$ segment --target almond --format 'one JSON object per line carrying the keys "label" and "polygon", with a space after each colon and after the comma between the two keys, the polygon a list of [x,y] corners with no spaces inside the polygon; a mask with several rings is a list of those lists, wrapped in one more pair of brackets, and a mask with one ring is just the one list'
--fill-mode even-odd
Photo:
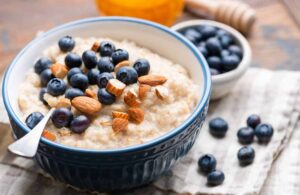
{"label": "almond", "polygon": [[53,75],[57,78],[61,78],[61,79],[65,77],[68,72],[68,70],[66,66],[58,63],[54,63],[56,64],[53,64],[50,68]]}
{"label": "almond", "polygon": [[138,78],[139,83],[144,84],[146,84],[152,86],[160,85],[166,82],[167,80],[167,78],[163,76],[157,75],[144,75],[146,76],[142,76]]}
{"label": "almond", "polygon": [[116,111],[112,111],[112,117],[115,118],[122,118],[128,120],[129,119],[129,115],[127,113],[123,112]]}
{"label": "almond", "polygon": [[71,135],[71,131],[67,129],[59,129],[58,132],[59,135],[63,137],[63,136],[67,136]]}
{"label": "almond", "polygon": [[167,97],[169,94],[169,92],[167,88],[163,86],[159,86],[155,87],[155,92],[158,98],[162,100],[166,98],[167,98]]}
{"label": "almond", "polygon": [[56,140],[56,138],[55,134],[50,131],[46,129],[45,129],[42,134],[42,138],[43,137],[49,140],[54,141]]}
{"label": "almond", "polygon": [[113,118],[112,124],[112,128],[115,132],[119,132],[127,130],[128,124],[129,123],[128,120],[121,118],[115,118],[114,120]]}
{"label": "almond", "polygon": [[91,50],[94,50],[92,51],[97,52],[99,50],[100,44],[99,42],[96,42],[92,45]]}
{"label": "almond", "polygon": [[71,103],[70,99],[62,97],[59,97],[55,105],[53,106],[56,108],[67,107],[65,108],[71,107]]}
{"label": "almond", "polygon": [[93,91],[90,89],[86,89],[85,91],[85,95],[96,100],[97,100],[97,94]]}
{"label": "almond", "polygon": [[150,90],[151,86],[144,84],[140,84],[139,87],[138,95],[140,99],[144,99],[146,96],[148,91]]}
{"label": "almond", "polygon": [[143,110],[139,108],[133,107],[134,108],[129,108],[128,112],[131,120],[136,121],[134,122],[141,123],[144,119],[144,112]]}
{"label": "almond", "polygon": [[95,114],[101,110],[101,106],[100,102],[92,98],[84,96],[79,96],[77,97],[76,97],[71,101],[72,105],[73,106],[78,110],[83,113],[89,115],[93,115]]}
{"label": "almond", "polygon": [[130,64],[128,60],[123,60],[125,61],[122,61],[116,65],[114,70],[115,70],[116,73],[120,68],[125,66],[129,66]]}
{"label": "almond", "polygon": [[105,126],[111,126],[112,124],[112,122],[110,121],[102,121],[101,120],[100,125]]}
{"label": "almond", "polygon": [[142,103],[140,102],[142,101],[138,100],[138,96],[137,95],[134,91],[135,90],[131,89],[124,95],[124,101],[128,106],[132,107],[136,107],[140,105]]}
{"label": "almond", "polygon": [[126,85],[120,81],[116,79],[110,79],[108,82],[106,87],[107,91],[113,94],[117,97],[121,96],[121,93],[122,95],[124,88],[125,90]]}

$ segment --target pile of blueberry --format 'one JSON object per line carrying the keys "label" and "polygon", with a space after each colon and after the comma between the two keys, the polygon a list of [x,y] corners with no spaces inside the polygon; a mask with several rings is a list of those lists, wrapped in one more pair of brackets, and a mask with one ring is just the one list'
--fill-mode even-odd
{"label": "pile of blueberry", "polygon": [[[86,50],[81,56],[74,52],[72,52],[76,44],[74,39],[70,36],[64,36],[59,40],[58,45],[61,51],[67,53],[65,60],[65,64],[68,70],[66,81],[62,78],[55,78],[50,68],[53,63],[49,58],[45,57],[40,58],[34,65],[34,72],[40,75],[41,83],[43,88],[40,91],[39,98],[46,106],[47,104],[44,98],[44,94],[47,93],[53,96],[60,96],[64,94],[65,98],[72,99],[76,97],[85,95],[85,90],[91,85],[98,85],[99,89],[97,95],[99,102],[105,105],[112,105],[116,100],[116,96],[110,93],[106,90],[106,86],[109,80],[114,78],[113,72],[115,71],[115,66],[124,61],[129,59],[129,53],[123,49],[116,49],[115,45],[108,41],[101,42],[96,49]],[[51,118],[54,125],[59,128],[64,127],[70,127],[71,130],[76,133],[82,133],[89,125],[91,121],[87,116],[81,115],[74,117],[70,109],[66,108],[57,108],[54,112]],[[125,66],[118,69],[115,73],[117,79],[127,85],[132,84],[137,82],[138,77],[148,74],[150,70],[150,65],[148,60],[144,59],[139,59],[131,66]],[[25,121],[28,127],[32,129],[43,117],[42,113],[34,112],[29,115]],[[97,53],[99,53],[99,58]]]}
{"label": "pile of blueberry", "polygon": [[201,25],[199,26],[195,26],[189,27],[179,31],[182,34],[190,41],[194,44],[207,60],[212,75],[216,75],[230,71],[237,68],[243,57],[243,52],[237,41],[233,35],[226,31],[213,26],[205,25]]}
{"label": "pile of blueberry", "polygon": [[[249,144],[253,143],[255,136],[257,139],[258,143],[263,144],[267,144],[271,139],[273,135],[273,127],[269,124],[265,123],[261,123],[261,119],[258,115],[252,114],[247,119],[247,127],[243,127],[238,130],[237,134],[238,140],[241,144],[246,145],[239,149],[238,154],[237,152],[237,157],[241,166],[246,166],[254,162],[255,155],[255,151]],[[223,171],[215,171],[216,165],[216,160],[214,156],[210,154],[206,154],[201,157],[198,162],[199,167],[201,171],[208,174],[207,183],[210,185],[219,185],[224,182],[225,177]],[[209,131],[211,135],[217,138],[224,138],[229,127],[227,122],[223,119],[219,117],[209,120]]]}

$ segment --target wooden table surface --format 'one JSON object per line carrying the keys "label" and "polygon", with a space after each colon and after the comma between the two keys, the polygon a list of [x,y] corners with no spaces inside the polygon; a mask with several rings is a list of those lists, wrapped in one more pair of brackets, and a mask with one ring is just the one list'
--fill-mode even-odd
{"label": "wooden table surface", "polygon": [[[88,17],[99,16],[93,1],[81,0],[62,0],[58,1],[48,0],[39,1],[33,0],[0,0],[0,75],[15,56],[29,41],[33,39],[38,31],[45,31],[53,27],[70,21]],[[300,29],[289,12],[282,0],[243,0],[254,7],[257,12],[257,19],[251,35],[248,39],[250,42],[253,52],[253,66],[259,67],[263,67],[271,69],[279,69],[300,70]],[[178,20],[183,20],[196,17],[186,13]]]}

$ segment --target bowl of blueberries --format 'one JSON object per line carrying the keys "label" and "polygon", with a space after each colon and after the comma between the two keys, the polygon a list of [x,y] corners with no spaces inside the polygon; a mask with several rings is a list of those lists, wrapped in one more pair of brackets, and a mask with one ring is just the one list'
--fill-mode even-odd
{"label": "bowl of blueberries", "polygon": [[251,62],[252,51],[248,42],[244,36],[234,29],[225,24],[209,20],[189,20],[189,21],[178,23],[171,28],[176,31],[177,31],[196,46],[198,50],[205,58],[209,66],[212,77],[212,93],[211,100],[219,99],[229,93],[241,76],[245,73]]}

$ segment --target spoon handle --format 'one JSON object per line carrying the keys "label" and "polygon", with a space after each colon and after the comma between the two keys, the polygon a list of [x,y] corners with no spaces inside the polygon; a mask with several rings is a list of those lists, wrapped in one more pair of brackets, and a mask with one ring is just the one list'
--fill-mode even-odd
{"label": "spoon handle", "polygon": [[32,158],[36,154],[41,136],[44,129],[46,125],[54,110],[54,108],[52,108],[42,120],[28,133],[18,140],[8,146],[9,151],[20,156]]}

